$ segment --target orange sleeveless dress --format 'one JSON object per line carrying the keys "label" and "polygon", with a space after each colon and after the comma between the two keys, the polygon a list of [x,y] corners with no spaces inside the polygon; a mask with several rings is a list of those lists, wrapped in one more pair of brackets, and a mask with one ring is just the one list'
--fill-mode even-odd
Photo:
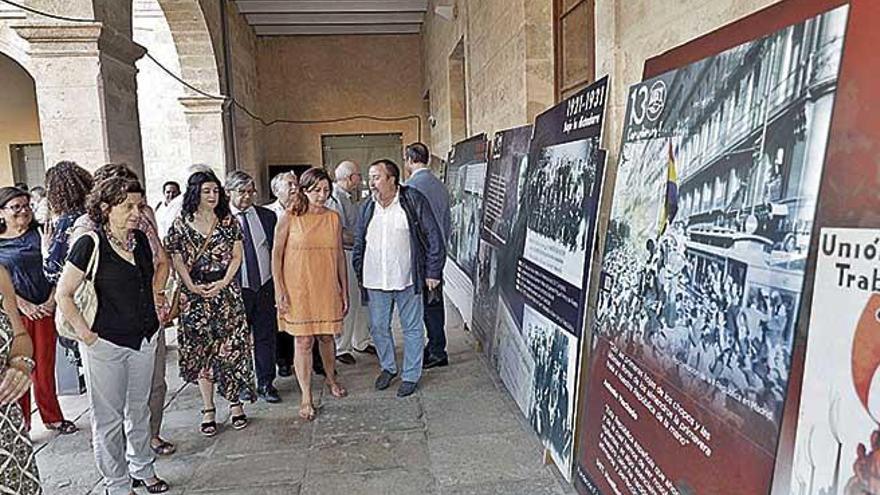
{"label": "orange sleeveless dress", "polygon": [[284,315],[278,314],[279,330],[297,336],[328,335],[338,334],[342,331],[343,313],[342,289],[339,284],[337,274],[339,259],[343,257],[339,240],[341,233],[341,224],[338,214],[330,209],[322,213],[309,213],[291,218],[283,261],[283,276],[291,311]]}

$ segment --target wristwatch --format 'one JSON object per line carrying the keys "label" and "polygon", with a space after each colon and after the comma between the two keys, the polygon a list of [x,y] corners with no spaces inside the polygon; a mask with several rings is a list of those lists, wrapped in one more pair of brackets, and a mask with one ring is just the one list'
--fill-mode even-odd
{"label": "wristwatch", "polygon": [[36,366],[35,360],[28,356],[18,355],[20,356],[15,356],[10,359],[9,362],[10,365],[14,363],[19,362],[23,363],[28,369],[28,373],[32,373]]}

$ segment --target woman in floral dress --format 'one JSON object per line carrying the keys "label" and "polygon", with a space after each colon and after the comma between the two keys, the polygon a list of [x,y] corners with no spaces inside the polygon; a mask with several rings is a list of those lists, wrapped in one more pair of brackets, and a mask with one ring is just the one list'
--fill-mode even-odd
{"label": "woman in floral dress", "polygon": [[218,393],[230,402],[230,417],[233,428],[242,429],[248,425],[239,396],[247,390],[251,396],[255,396],[252,360],[252,338],[248,328],[240,287],[234,279],[242,261],[242,233],[238,222],[230,213],[227,198],[218,178],[212,172],[196,172],[189,178],[180,216],[174,221],[164,243],[182,283],[180,299],[179,361],[181,376],[186,382],[198,382],[204,405],[200,431],[208,437],[217,434],[214,401],[214,384]]}
{"label": "woman in floral dress", "polygon": [[0,266],[0,303],[3,307],[0,311],[0,493],[16,495],[34,495],[42,493],[32,446],[18,399],[29,390],[31,382],[29,376],[34,366],[31,341],[20,319],[15,301],[15,293],[9,273]]}

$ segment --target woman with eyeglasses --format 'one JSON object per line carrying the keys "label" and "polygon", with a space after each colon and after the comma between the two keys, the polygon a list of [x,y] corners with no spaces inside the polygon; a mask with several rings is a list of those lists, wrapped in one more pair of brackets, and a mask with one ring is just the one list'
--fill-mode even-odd
{"label": "woman with eyeglasses", "polygon": [[[0,262],[10,273],[16,293],[16,305],[23,318],[24,325],[33,343],[36,366],[33,374],[35,396],[39,412],[45,427],[63,434],[74,434],[78,429],[72,422],[65,419],[57,398],[55,376],[56,342],[54,288],[44,274],[41,247],[41,237],[31,209],[29,193],[14,187],[2,187],[0,191]],[[19,400],[27,424],[30,425],[30,394],[26,394]]]}
{"label": "woman with eyeglasses", "polygon": [[331,191],[332,183],[326,171],[319,168],[311,168],[301,175],[299,187],[292,196],[290,204],[276,226],[272,261],[279,329],[295,337],[294,366],[302,394],[299,415],[303,420],[311,421],[316,415],[311,392],[312,348],[316,339],[326,374],[326,381],[330,394],[337,398],[345,397],[347,392],[338,381],[335,371],[335,336],[341,333],[344,316],[348,310],[348,286],[345,256],[342,245],[342,228],[339,214],[325,206]]}

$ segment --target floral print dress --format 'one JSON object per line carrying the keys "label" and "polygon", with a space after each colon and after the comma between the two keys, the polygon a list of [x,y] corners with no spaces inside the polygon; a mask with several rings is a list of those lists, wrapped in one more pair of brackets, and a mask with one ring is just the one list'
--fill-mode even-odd
{"label": "floral print dress", "polygon": [[[34,495],[42,493],[37,468],[37,464],[18,400],[0,407],[0,493],[18,495]],[[0,372],[8,361],[13,339],[13,330],[8,317],[4,312],[0,311]]]}
{"label": "floral print dress", "polygon": [[[185,286],[181,285],[179,328],[178,334],[180,375],[183,380],[190,383],[196,382],[198,378],[206,378],[216,383],[219,394],[231,402],[238,402],[240,393],[246,390],[254,393],[254,377],[252,361],[252,337],[247,324],[246,315],[239,284],[234,280],[217,295],[208,299],[190,292]],[[234,243],[243,239],[239,224],[231,215],[219,220],[202,254],[195,259],[205,241],[205,236],[180,217],[175,219],[164,241],[168,255],[179,254],[196,282],[200,275],[225,273],[232,260]]]}

